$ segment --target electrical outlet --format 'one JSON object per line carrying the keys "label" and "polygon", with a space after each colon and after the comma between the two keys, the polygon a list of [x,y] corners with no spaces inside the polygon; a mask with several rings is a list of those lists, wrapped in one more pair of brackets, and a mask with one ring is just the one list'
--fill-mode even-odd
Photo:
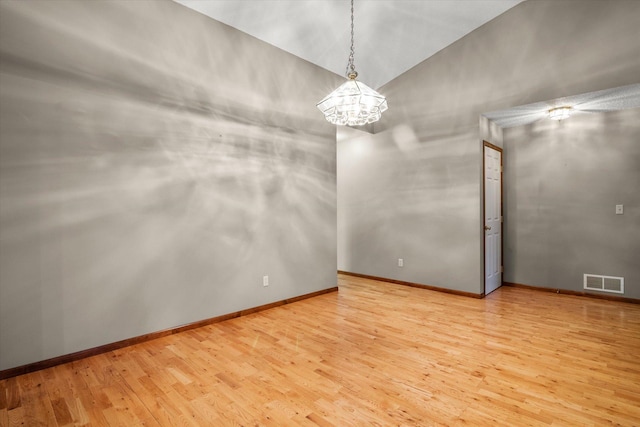
{"label": "electrical outlet", "polygon": [[620,205],[616,205],[616,214],[618,215],[622,215],[624,212],[624,208],[622,204],[618,204]]}
{"label": "electrical outlet", "polygon": [[399,258],[398,261],[398,267],[403,267],[404,265],[404,260],[401,258]]}
{"label": "electrical outlet", "polygon": [[269,286],[269,277],[270,276],[266,275],[264,276],[263,277],[263,286],[265,287]]}

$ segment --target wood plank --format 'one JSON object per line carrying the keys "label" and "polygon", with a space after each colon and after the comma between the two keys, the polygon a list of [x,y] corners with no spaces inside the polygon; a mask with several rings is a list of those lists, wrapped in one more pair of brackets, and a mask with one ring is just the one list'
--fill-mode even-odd
{"label": "wood plank", "polygon": [[73,420],[65,399],[63,398],[55,398],[57,399],[51,400],[51,404],[53,408],[54,414],[58,425],[66,425],[72,422]]}
{"label": "wood plank", "polygon": [[10,411],[17,408],[21,406],[21,402],[19,386],[18,381],[14,378],[8,380],[2,389],[4,389],[5,393],[4,405],[7,410]]}

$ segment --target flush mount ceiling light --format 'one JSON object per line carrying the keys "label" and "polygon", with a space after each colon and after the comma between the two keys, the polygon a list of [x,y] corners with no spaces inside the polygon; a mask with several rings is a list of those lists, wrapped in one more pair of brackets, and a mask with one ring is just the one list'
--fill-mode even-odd
{"label": "flush mount ceiling light", "polygon": [[384,111],[388,109],[386,98],[364,84],[356,80],[358,74],[355,70],[354,59],[354,0],[351,0],[351,42],[350,53],[346,73],[348,80],[317,104],[317,108],[325,115],[326,120],[333,124],[358,126],[378,121]]}
{"label": "flush mount ceiling light", "polygon": [[548,111],[549,118],[553,120],[558,120],[558,121],[566,119],[570,117],[572,112],[572,108],[567,106],[563,106],[565,107],[560,107],[554,108]]}

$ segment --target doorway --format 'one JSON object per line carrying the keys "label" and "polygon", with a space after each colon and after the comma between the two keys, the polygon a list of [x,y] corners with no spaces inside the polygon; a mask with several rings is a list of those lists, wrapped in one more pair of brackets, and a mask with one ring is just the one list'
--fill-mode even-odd
{"label": "doorway", "polygon": [[502,275],[503,271],[502,254],[503,221],[502,210],[502,149],[488,142],[484,141],[483,173],[484,193],[484,287],[484,295],[488,295],[502,285]]}

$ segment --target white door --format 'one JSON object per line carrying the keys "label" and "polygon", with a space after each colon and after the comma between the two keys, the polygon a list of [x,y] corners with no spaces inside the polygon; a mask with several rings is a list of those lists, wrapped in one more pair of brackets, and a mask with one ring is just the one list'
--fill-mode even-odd
{"label": "white door", "polygon": [[501,200],[502,184],[502,154],[501,150],[484,145],[484,200],[485,212],[484,216],[485,220],[484,226],[485,238],[485,295],[487,295],[502,285],[502,204]]}

